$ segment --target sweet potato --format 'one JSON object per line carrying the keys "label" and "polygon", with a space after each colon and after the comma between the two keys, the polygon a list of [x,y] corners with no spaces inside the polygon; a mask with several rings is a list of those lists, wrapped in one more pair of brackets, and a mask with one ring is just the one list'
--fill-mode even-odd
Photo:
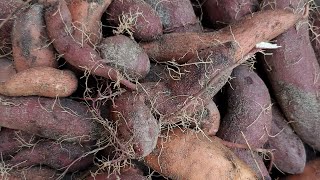
{"label": "sweet potato", "polygon": [[191,180],[200,179],[216,179],[217,177],[220,179],[255,179],[257,178],[253,172],[240,160],[216,138],[209,139],[201,133],[196,133],[191,130],[186,129],[183,131],[178,128],[167,133],[168,136],[159,138],[156,149],[151,154],[144,158],[145,164],[165,176],[174,179],[187,179]]}
{"label": "sweet potato", "polygon": [[21,150],[8,161],[7,160],[7,164],[16,165],[16,167],[21,168],[34,166],[41,165],[39,166],[45,165],[54,169],[61,170],[66,170],[70,172],[79,171],[85,169],[93,163],[93,154],[86,156],[85,157],[85,153],[89,152],[90,150],[89,146],[66,142],[59,143],[52,141],[40,141],[42,142],[36,143],[34,147]]}
{"label": "sweet potato", "polygon": [[169,1],[153,0],[145,0],[145,3],[146,2],[152,6],[152,7],[157,13],[161,19],[161,20],[163,26],[163,30],[165,33],[178,32],[200,32],[202,29],[200,23],[195,14],[192,7],[190,0],[173,0]]}
{"label": "sweet potato", "polygon": [[144,42],[140,44],[145,50],[149,56],[149,58],[153,58],[159,61],[169,61],[174,60],[178,62],[185,62],[192,57],[196,56],[198,50],[204,49],[219,44],[231,41],[235,41],[239,47],[234,56],[234,60],[237,61],[244,58],[259,42],[269,41],[285,31],[296,23],[303,15],[300,13],[294,13],[287,10],[270,10],[256,13],[254,15],[250,15],[235,23],[217,32],[201,33],[173,33],[164,35],[156,41],[150,42]]}
{"label": "sweet potato", "polygon": [[108,15],[107,20],[118,27],[115,31],[116,34],[123,33],[127,33],[137,39],[142,40],[152,40],[162,35],[162,26],[160,18],[150,5],[149,5],[143,0],[114,0],[112,2],[107,10]]}
{"label": "sweet potato", "polygon": [[43,2],[46,8],[45,13],[45,18],[48,34],[51,40],[54,40],[53,44],[58,53],[63,55],[66,61],[75,67],[81,70],[86,71],[94,75],[101,76],[109,79],[116,80],[130,89],[136,89],[136,85],[125,79],[123,79],[122,75],[116,70],[107,65],[109,61],[101,58],[98,52],[86,43],[80,44],[75,41],[72,36],[72,18],[69,10],[65,1],[66,0],[53,0]]}
{"label": "sweet potato", "polygon": [[[122,95],[115,100],[115,104],[112,109],[112,120],[117,122],[117,126],[118,134],[119,138],[126,144],[128,149],[133,148],[134,152],[133,158],[139,158],[144,157],[147,155],[155,148],[159,133],[160,127],[157,121],[153,116],[149,108],[145,104],[146,99],[143,95],[128,93],[122,94]],[[126,105],[121,103],[126,102]]]}
{"label": "sweet potato", "polygon": [[0,126],[24,131],[29,133],[34,134],[51,139],[69,141],[87,141],[96,139],[99,132],[99,128],[90,115],[86,106],[78,102],[72,100],[60,98],[61,99],[53,99],[38,97],[10,97],[0,96]]}
{"label": "sweet potato", "polygon": [[49,39],[46,31],[44,19],[43,14],[44,9],[43,5],[37,4],[32,5],[22,12],[20,14],[15,20],[12,34],[12,44],[14,63],[15,67],[18,72],[25,70],[32,67],[44,66],[49,67],[57,67],[57,62],[55,58],[54,50]]}
{"label": "sweet potato", "polygon": [[121,169],[120,173],[111,174],[105,173],[99,174],[93,177],[91,176],[86,179],[87,180],[123,180],[147,180],[148,178],[142,175],[144,174],[139,169],[132,167],[126,167],[122,169]]}
{"label": "sweet potato", "polygon": [[36,142],[37,138],[34,135],[23,132],[5,128],[1,128],[0,135],[0,157],[4,158],[2,159],[6,159],[10,156],[14,155],[19,150],[26,146],[31,145]]}
{"label": "sweet potato", "polygon": [[52,169],[45,167],[30,167],[32,168],[22,169],[16,169],[9,171],[7,175],[0,176],[1,177],[4,179],[9,180],[45,180],[43,179],[50,180],[54,180],[58,178],[59,172],[56,171]]}
{"label": "sweet potato", "polygon": [[302,173],[305,166],[306,160],[306,154],[303,142],[301,140],[293,131],[284,117],[276,106],[273,106],[272,111],[272,119],[273,119],[269,138],[267,144],[266,143],[268,149],[273,149],[274,163],[275,167],[286,173],[295,174]]}
{"label": "sweet potato", "polygon": [[149,59],[147,55],[141,47],[133,40],[123,35],[119,35],[115,36],[104,38],[99,47],[101,53],[101,57],[110,61],[107,63],[112,67],[119,70],[123,74],[124,74],[127,79],[140,79],[144,77],[148,74],[150,67],[150,63]]}
{"label": "sweet potato", "polygon": [[72,21],[75,29],[73,33],[73,38],[81,44],[86,43],[92,46],[94,46],[98,44],[102,38],[102,31],[101,16],[106,10],[110,4],[112,0],[95,0],[91,1],[75,0],[67,0],[68,7],[70,11],[72,17]]}
{"label": "sweet potato", "polygon": [[225,26],[231,23],[238,21],[246,15],[247,15],[256,11],[258,7],[258,0],[230,0],[226,1],[216,0],[203,0],[203,4],[202,6],[204,15],[203,17],[208,20],[208,21],[214,25],[219,26]]}
{"label": "sweet potato", "polygon": [[[221,122],[217,136],[223,139],[223,140],[240,144],[247,144],[253,148],[260,148],[268,141],[268,132],[270,131],[272,118],[271,107],[271,100],[268,89],[260,77],[247,66],[241,65],[234,69],[231,77],[236,77],[230,81],[231,85],[227,88],[228,100],[228,104],[227,113]],[[257,168],[257,166],[253,160],[249,150],[239,149],[233,149],[233,151],[237,156],[248,164],[251,168],[255,169],[257,174],[260,178],[269,176],[267,171],[264,166]]]}
{"label": "sweet potato", "polygon": [[11,60],[4,58],[0,58],[0,83],[2,83],[9,79],[9,78],[15,74],[16,74],[16,71],[13,64]]}
{"label": "sweet potato", "polygon": [[[320,39],[318,35],[320,34],[320,10],[318,6],[313,12],[311,12],[310,20],[311,28],[311,42],[319,64],[320,64]],[[318,3],[319,5],[320,3],[320,2]]]}
{"label": "sweet potato", "polygon": [[[310,42],[307,22],[307,18],[298,23],[297,28],[291,28],[286,32],[276,38],[277,44],[282,47],[276,50],[268,52],[274,53],[270,56],[265,56],[264,65],[265,63],[265,70],[267,73],[274,93],[282,111],[287,119],[291,124],[294,130],[303,141],[317,150],[320,150],[320,134],[318,128],[320,125],[320,101],[319,97],[320,83],[319,76],[320,68]],[[292,1],[276,0],[276,8],[293,8],[299,11],[303,8],[304,2],[299,0],[295,1],[291,0]]]}
{"label": "sweet potato", "polygon": [[25,8],[26,4],[21,0],[3,0],[1,1],[0,2],[0,55],[8,55],[10,54],[12,50],[11,43],[11,34],[15,16],[13,15],[18,15],[19,13],[18,12],[21,8]]}
{"label": "sweet potato", "polygon": [[319,158],[308,162],[305,167],[303,172],[301,174],[291,175],[285,178],[282,179],[287,180],[314,180],[319,179],[320,167],[320,160]]}
{"label": "sweet potato", "polygon": [[78,81],[74,74],[70,71],[66,70],[59,70],[54,68],[48,67],[34,67],[18,73],[10,77],[6,82],[0,83],[0,94],[8,96],[30,96],[35,95],[49,97],[65,97],[70,96],[74,92],[75,92],[78,86]]}
{"label": "sweet potato", "polygon": [[[200,123],[200,127],[201,129],[206,135],[213,136],[218,132],[220,125],[220,113],[216,105],[213,101],[209,101],[209,103],[203,108],[205,109],[204,112],[200,111],[198,115],[201,117]],[[205,114],[202,114],[203,113]]]}

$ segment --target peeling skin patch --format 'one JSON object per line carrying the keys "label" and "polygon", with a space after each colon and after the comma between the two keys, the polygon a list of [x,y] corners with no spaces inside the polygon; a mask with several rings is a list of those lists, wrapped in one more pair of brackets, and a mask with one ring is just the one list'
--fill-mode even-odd
{"label": "peeling skin patch", "polygon": [[320,150],[320,133],[318,129],[320,126],[320,100],[317,94],[304,91],[294,86],[295,85],[285,83],[280,81],[276,85],[278,92],[276,95],[283,111],[289,122],[293,122],[291,124],[296,132],[300,137],[303,141],[307,143],[317,150]]}

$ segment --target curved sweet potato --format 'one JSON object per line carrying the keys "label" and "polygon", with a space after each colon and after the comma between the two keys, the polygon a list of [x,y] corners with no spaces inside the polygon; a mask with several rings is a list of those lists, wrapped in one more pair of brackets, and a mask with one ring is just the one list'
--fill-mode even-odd
{"label": "curved sweet potato", "polygon": [[173,0],[169,1],[157,0],[145,0],[145,2],[146,2],[152,6],[152,7],[157,13],[161,20],[163,27],[163,31],[168,33],[175,32],[200,32],[202,29],[200,23],[195,14],[192,7],[190,0]]}
{"label": "curved sweet potato", "polygon": [[25,70],[29,68],[41,66],[52,67],[57,67],[57,62],[55,58],[54,50],[48,37],[46,29],[43,14],[44,9],[43,5],[37,4],[33,4],[21,13],[15,20],[12,35],[12,44],[14,63],[15,67],[18,72]]}
{"label": "curved sweet potato", "polygon": [[304,145],[300,138],[295,134],[284,117],[276,106],[273,106],[272,111],[272,125],[270,133],[273,136],[269,136],[266,148],[273,149],[274,163],[277,168],[287,173],[294,174],[302,173],[306,163],[306,154]]}
{"label": "curved sweet potato", "polygon": [[[152,7],[143,0],[114,0],[110,5],[108,9],[107,8],[108,19],[111,23],[119,26],[117,33],[125,32],[123,33],[129,33],[125,31],[128,30],[132,33],[133,37],[140,40],[152,40],[162,35],[162,28],[161,21],[159,17],[156,12],[152,8]],[[125,27],[130,29],[122,29],[121,26]]]}
{"label": "curved sweet potato", "polygon": [[165,134],[169,136],[159,138],[156,149],[151,154],[144,158],[145,164],[163,175],[173,179],[187,179],[191,180],[206,179],[216,179],[217,177],[220,179],[231,179],[236,180],[243,179],[252,180],[257,178],[253,172],[227,148],[220,143],[220,141],[215,138],[209,139],[201,133],[196,133],[191,130],[184,129],[184,133],[181,129],[177,128]]}
{"label": "curved sweet potato", "polygon": [[69,141],[87,141],[96,139],[99,132],[99,127],[92,119],[86,106],[78,102],[67,99],[55,99],[36,97],[10,97],[0,96],[0,126],[12,129],[16,129],[51,139]]}
{"label": "curved sweet potato", "polygon": [[34,166],[41,165],[39,166],[45,165],[58,170],[63,170],[67,168],[68,172],[80,171],[85,169],[93,163],[93,154],[83,157],[85,154],[91,150],[88,146],[75,143],[71,143],[65,142],[59,143],[52,141],[41,141],[31,148],[21,150],[15,155],[7,163],[12,165],[16,165],[16,167],[21,168]]}
{"label": "curved sweet potato", "polygon": [[4,58],[0,58],[0,83],[2,83],[9,79],[10,79],[10,77],[14,75],[15,73],[16,75],[16,71],[13,64],[11,60]]}
{"label": "curved sweet potato", "polygon": [[70,96],[74,92],[75,92],[78,86],[78,81],[74,74],[70,71],[66,70],[59,70],[54,68],[48,67],[34,67],[18,73],[12,76],[5,82],[0,84],[0,94],[8,96],[30,96],[35,95],[49,97],[63,97]]}
{"label": "curved sweet potato", "polygon": [[108,60],[102,59],[97,51],[86,43],[80,44],[75,41],[72,36],[72,18],[69,10],[65,1],[66,0],[52,0],[50,1],[46,1],[42,4],[44,4],[46,8],[45,15],[45,19],[48,33],[49,37],[53,40],[53,44],[58,53],[62,54],[66,61],[75,67],[81,70],[90,72],[91,74],[104,77],[109,79],[118,81],[122,84],[126,86],[130,89],[136,89],[136,85],[125,79],[123,77],[118,71],[108,66]]}
{"label": "curved sweet potato", "polygon": [[[307,19],[303,19],[296,28],[292,27],[286,32],[276,38],[277,44],[283,48],[271,51],[272,56],[265,56],[265,70],[268,76],[277,101],[286,118],[291,124],[294,130],[303,141],[315,149],[320,150],[320,132],[318,127],[320,127],[320,102],[319,95],[320,83],[319,76],[320,68],[310,42],[308,24],[306,23]],[[298,0],[294,1],[276,0],[276,8],[286,8],[288,7],[296,9],[296,11],[300,11],[303,7],[305,1]]]}
{"label": "curved sweet potato", "polygon": [[140,79],[144,77],[148,74],[150,67],[150,62],[148,56],[140,46],[133,40],[123,35],[118,35],[116,36],[108,37],[104,39],[99,46],[101,53],[102,58],[109,60],[108,64],[121,72],[128,79]]}
{"label": "curved sweet potato", "polygon": [[73,35],[74,39],[79,43],[84,44],[82,43],[87,43],[93,46],[99,43],[102,38],[101,21],[101,17],[102,15],[106,10],[112,1],[113,0],[94,0],[90,1],[78,0],[66,0],[72,17],[72,21],[75,28]]}

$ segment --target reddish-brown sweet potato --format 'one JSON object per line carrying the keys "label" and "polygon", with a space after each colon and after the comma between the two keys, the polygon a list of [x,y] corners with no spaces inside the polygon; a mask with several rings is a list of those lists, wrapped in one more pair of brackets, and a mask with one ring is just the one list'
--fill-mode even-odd
{"label": "reddish-brown sweet potato", "polygon": [[70,172],[78,171],[83,170],[87,168],[93,163],[93,155],[86,155],[84,154],[90,151],[89,146],[66,142],[59,143],[52,141],[41,141],[36,143],[34,147],[29,148],[21,150],[8,161],[5,163],[12,165],[16,165],[16,167],[21,168],[35,166],[40,165],[45,165],[57,170],[66,170]]}
{"label": "reddish-brown sweet potato", "polygon": [[2,83],[9,79],[10,79],[10,77],[14,75],[15,73],[16,75],[16,71],[13,64],[11,60],[4,58],[0,58],[0,83]]}
{"label": "reddish-brown sweet potato", "polygon": [[253,172],[227,148],[222,145],[220,141],[216,138],[209,139],[201,133],[196,133],[191,130],[184,129],[184,133],[181,129],[177,128],[164,134],[166,135],[158,140],[157,147],[151,154],[144,158],[144,162],[151,168],[165,176],[174,179],[187,179],[191,180],[206,179],[228,179],[238,180],[243,179],[252,180],[257,178]]}
{"label": "reddish-brown sweet potato", "polygon": [[158,37],[162,34],[162,28],[161,21],[159,17],[156,12],[152,8],[152,7],[143,0],[113,0],[108,9],[107,10],[108,17],[107,18],[111,23],[118,27],[115,32],[116,34],[123,33],[128,33],[137,39],[142,40],[150,40],[154,39]]}
{"label": "reddish-brown sweet potato", "polygon": [[115,36],[104,38],[99,47],[101,54],[102,58],[109,60],[108,64],[112,67],[119,70],[127,79],[139,79],[143,78],[148,74],[150,67],[150,62],[148,56],[140,46],[133,40],[123,35],[119,35]]}
{"label": "reddish-brown sweet potato", "polygon": [[7,180],[48,180],[54,180],[58,178],[59,174],[60,173],[52,169],[45,167],[29,167],[31,168],[21,169],[15,169],[8,172],[8,174],[3,174],[5,175],[1,176],[0,177]]}
{"label": "reddish-brown sweet potato", "polygon": [[66,0],[69,9],[71,14],[74,27],[73,38],[81,44],[86,43],[92,46],[98,44],[102,38],[102,30],[101,17],[102,15],[113,0],[94,0],[90,1],[78,0]]}
{"label": "reddish-brown sweet potato", "polygon": [[272,111],[272,120],[273,118],[270,134],[266,147],[269,149],[273,149],[274,163],[275,167],[287,173],[293,174],[302,173],[305,166],[306,160],[306,154],[303,142],[301,140],[293,131],[286,120],[283,115],[276,106],[273,106]]}
{"label": "reddish-brown sweet potato", "polygon": [[0,84],[0,94],[8,96],[30,96],[34,95],[57,98],[58,97],[65,97],[69,96],[74,92],[75,92],[78,86],[78,81],[75,75],[71,71],[67,70],[59,70],[54,68],[48,67],[35,67],[20,72],[12,76],[6,81]]}
{"label": "reddish-brown sweet potato", "polygon": [[[228,98],[228,104],[227,113],[221,122],[217,136],[223,139],[223,140],[240,144],[247,144],[253,148],[260,148],[268,141],[268,132],[270,131],[272,118],[271,107],[271,101],[268,89],[259,76],[248,67],[242,64],[233,70],[232,77],[236,77],[230,81],[230,85],[227,90]],[[248,163],[251,168],[255,169],[255,171],[260,178],[268,178],[269,174],[264,166],[257,167],[257,166],[253,160],[249,150],[239,149],[234,149],[233,152],[240,157],[239,158]]]}
{"label": "reddish-brown sweet potato", "polygon": [[57,67],[57,62],[55,58],[54,50],[49,39],[46,31],[43,13],[44,9],[43,5],[37,4],[32,5],[22,12],[19,15],[15,20],[12,34],[12,44],[14,63],[15,67],[18,72],[25,70],[29,68],[41,66],[52,67]]}
{"label": "reddish-brown sweet potato", "polygon": [[136,85],[125,79],[123,77],[118,71],[108,66],[108,60],[102,59],[99,54],[91,46],[86,43],[80,44],[75,41],[72,36],[72,18],[69,10],[65,1],[66,0],[52,0],[44,2],[46,9],[45,14],[45,18],[48,34],[52,41],[53,40],[53,44],[58,53],[62,54],[66,61],[75,67],[81,70],[86,71],[94,75],[101,76],[110,79],[118,81],[122,84],[126,86],[130,89],[136,89]]}
{"label": "reddish-brown sweet potato", "polygon": [[168,33],[175,32],[200,32],[202,29],[200,23],[195,14],[192,7],[190,0],[173,0],[169,1],[157,0],[144,0],[149,4],[150,4],[157,13],[161,19],[161,20],[163,27],[163,31]]}
{"label": "reddish-brown sweet potato", "polygon": [[14,129],[1,128],[0,135],[0,157],[6,159],[10,156],[13,155],[18,152],[18,150],[22,149],[23,147],[27,147],[35,143],[37,139],[34,135],[30,134],[20,131],[12,130]]}
{"label": "reddish-brown sweet potato", "polygon": [[[277,44],[283,48],[268,52],[274,53],[270,56],[265,56],[265,69],[268,75],[274,93],[282,111],[287,119],[291,124],[294,130],[303,141],[319,151],[320,149],[320,132],[318,128],[320,125],[320,101],[319,97],[320,83],[319,75],[320,71],[320,67],[318,63],[310,42],[308,24],[306,23],[307,19],[305,19],[298,23],[296,27],[292,27],[286,32],[276,38]],[[297,1],[276,0],[276,8],[293,8],[299,11],[302,9],[305,1],[295,0]]]}
{"label": "reddish-brown sweet potato", "polygon": [[85,180],[147,180],[148,178],[144,176],[142,171],[134,167],[126,167],[122,169],[121,169],[120,173],[111,174],[105,173],[99,174],[93,177],[91,176],[86,178],[88,179]]}
{"label": "reddish-brown sweet potato", "polygon": [[24,131],[33,134],[52,139],[68,141],[82,141],[93,140],[97,138],[96,135],[99,134],[99,128],[90,115],[86,106],[78,102],[67,99],[59,98],[61,99],[53,99],[37,97],[10,97],[0,96],[0,126]]}
{"label": "reddish-brown sweet potato", "polygon": [[315,180],[319,179],[320,169],[320,160],[319,158],[308,162],[305,167],[303,172],[301,174],[291,175],[285,178],[282,179],[287,180]]}
{"label": "reddish-brown sweet potato", "polygon": [[257,43],[268,41],[278,36],[296,23],[303,16],[302,13],[294,13],[287,10],[272,10],[268,11],[262,11],[248,16],[226,28],[216,32],[204,33],[173,33],[164,35],[156,41],[140,43],[150,57],[148,58],[153,58],[159,61],[169,61],[174,60],[178,62],[185,62],[192,57],[196,56],[198,51],[199,50],[207,48],[217,44],[233,41],[237,42],[238,47],[233,60],[238,61],[242,59],[255,47]]}

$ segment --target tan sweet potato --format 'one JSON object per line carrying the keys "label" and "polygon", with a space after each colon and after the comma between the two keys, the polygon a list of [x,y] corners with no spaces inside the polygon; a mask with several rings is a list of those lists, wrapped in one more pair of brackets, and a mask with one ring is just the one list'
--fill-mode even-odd
{"label": "tan sweet potato", "polygon": [[196,133],[191,130],[186,129],[183,131],[178,128],[167,133],[165,137],[159,138],[156,149],[151,154],[144,158],[144,163],[156,171],[167,177],[174,179],[187,179],[191,180],[206,179],[216,179],[217,177],[220,179],[231,179],[235,180],[240,179],[255,179],[257,178],[253,172],[227,148],[221,144],[217,138],[210,139],[210,140],[201,133]]}
{"label": "tan sweet potato", "polygon": [[156,41],[140,43],[150,57],[155,59],[158,61],[169,61],[174,60],[178,62],[183,62],[197,55],[197,50],[205,49],[214,45],[236,40],[238,47],[233,60],[238,61],[247,55],[255,47],[257,43],[268,41],[274,38],[285,31],[296,23],[303,16],[302,13],[294,13],[287,10],[270,10],[268,11],[264,11],[258,12],[253,15],[250,15],[235,23],[217,32],[201,33],[173,33],[164,35]]}
{"label": "tan sweet potato", "polygon": [[266,147],[269,149],[273,149],[274,163],[275,167],[286,173],[295,174],[302,173],[305,166],[306,160],[306,154],[304,145],[300,138],[295,134],[282,114],[276,106],[273,106],[272,111],[272,119],[273,119],[269,138]]}
{"label": "tan sweet potato", "polygon": [[99,132],[99,127],[92,119],[91,115],[90,115],[86,106],[78,102],[72,100],[60,98],[61,99],[56,99],[36,97],[10,97],[0,96],[0,126],[24,131],[29,133],[34,134],[51,139],[69,141],[77,142],[78,141],[87,141],[96,139]]}
{"label": "tan sweet potato", "polygon": [[64,170],[72,172],[83,170],[89,167],[93,162],[93,154],[85,156],[85,153],[89,152],[90,150],[89,146],[66,142],[59,143],[52,141],[42,141],[37,143],[33,147],[21,150],[17,154],[13,156],[14,157],[5,163],[17,166],[14,167],[22,168],[40,165],[40,166],[45,165],[54,169],[59,170]]}
{"label": "tan sweet potato", "polygon": [[[94,75],[101,76],[112,80],[116,80],[130,89],[136,89],[136,85],[125,79],[123,77],[118,71],[108,66],[108,60],[102,59],[99,54],[91,46],[86,43],[80,44],[76,42],[73,38],[72,25],[72,18],[69,10],[65,1],[66,0],[51,0],[43,2],[46,8],[45,13],[45,18],[48,34],[51,40],[54,40],[53,44],[55,48],[59,54],[63,54],[64,59],[73,66],[83,71],[87,71]],[[69,31],[64,30],[68,29]]]}
{"label": "tan sweet potato", "polygon": [[107,63],[112,67],[119,70],[127,79],[139,79],[143,78],[148,74],[150,67],[150,62],[148,56],[140,46],[133,40],[123,35],[114,36],[108,37],[103,40],[99,46],[101,53],[101,57],[110,61]]}
{"label": "tan sweet potato", "polygon": [[152,8],[152,7],[143,0],[113,0],[108,9],[107,10],[108,15],[107,20],[113,24],[119,27],[114,31],[116,34],[123,33],[127,33],[137,39],[142,40],[151,40],[155,39],[161,35],[162,35],[162,26],[160,18],[157,14]]}
{"label": "tan sweet potato", "polygon": [[59,70],[54,68],[48,67],[34,67],[18,73],[10,77],[6,82],[0,83],[0,94],[8,96],[30,96],[34,95],[57,98],[58,97],[63,97],[70,96],[74,92],[75,92],[78,86],[78,81],[74,74],[70,71],[66,70]]}
{"label": "tan sweet potato", "polygon": [[4,58],[0,58],[0,83],[2,83],[9,79],[9,78],[15,74],[16,74],[16,71],[13,64],[11,60]]}
{"label": "tan sweet potato", "polygon": [[25,10],[19,14],[19,15],[15,20],[12,34],[12,47],[13,51],[14,65],[17,71],[21,71],[25,70],[29,68],[41,66],[50,67],[57,67],[57,62],[55,58],[54,50],[48,37],[45,26],[44,17],[44,9],[43,5],[37,4],[33,4]]}
{"label": "tan sweet potato", "polygon": [[[314,148],[320,151],[320,132],[317,127],[320,127],[320,101],[319,97],[320,83],[319,76],[320,68],[310,42],[309,35],[309,30],[307,22],[307,18],[298,23],[297,28],[293,27],[275,39],[278,45],[282,47],[276,50],[270,50],[273,56],[265,56],[264,65],[265,63],[265,70],[269,78],[272,88],[280,107],[288,121],[290,122],[294,130],[303,141]],[[302,11],[305,1],[296,0],[296,1],[277,0],[275,4],[275,8],[281,9],[290,7],[295,9],[295,11]]]}

